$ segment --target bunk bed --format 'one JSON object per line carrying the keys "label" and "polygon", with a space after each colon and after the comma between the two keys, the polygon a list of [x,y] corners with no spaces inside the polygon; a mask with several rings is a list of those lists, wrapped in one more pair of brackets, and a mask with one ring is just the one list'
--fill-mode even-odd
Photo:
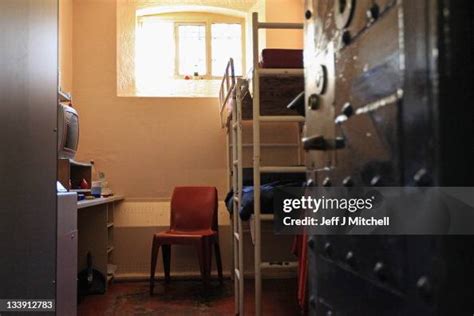
{"label": "bunk bed", "polygon": [[[260,189],[261,195],[261,214],[273,214],[273,195],[275,190],[278,189],[288,187],[300,187],[304,184],[306,177],[304,173],[298,172],[293,173],[266,173],[261,175],[261,185]],[[249,220],[254,213],[254,206],[253,193],[254,189],[253,180],[253,168],[244,168],[242,170],[242,180],[243,184],[241,188],[241,207],[237,211],[241,219],[245,221]],[[234,191],[232,187],[225,199],[226,207],[232,215],[234,211],[233,201]]]}
{"label": "bunk bed", "polygon": [[301,114],[300,109],[287,108],[288,106],[304,89],[303,63],[302,50],[294,49],[263,49],[260,60],[257,67],[252,69],[246,79],[241,79],[237,86],[238,79],[234,76],[232,59],[228,63],[221,87],[220,93],[221,103],[221,109],[220,113],[222,126],[228,126],[232,118],[232,113],[237,101],[236,93],[238,88],[240,94],[241,110],[242,120],[253,120],[253,80],[255,73],[255,68],[258,71],[259,81],[258,89],[260,106],[260,116],[284,116],[289,118],[282,118],[281,121],[291,121],[296,114]]}
{"label": "bunk bed", "polygon": [[[254,12],[252,16],[253,42],[253,69],[247,79],[235,77],[232,58],[228,63],[222,83],[219,97],[220,101],[221,125],[228,130],[229,159],[229,185],[232,189],[228,199],[229,208],[233,210],[231,218],[232,226],[234,261],[235,310],[236,314],[243,315],[244,308],[243,243],[243,219],[250,219],[250,225],[254,247],[255,281],[255,315],[261,315],[262,278],[261,270],[263,263],[261,257],[261,221],[273,220],[273,214],[262,210],[262,185],[268,185],[268,179],[274,179],[280,175],[279,181],[291,176],[294,185],[300,176],[300,184],[305,178],[306,167],[302,165],[301,136],[301,125],[304,121],[301,108],[297,111],[287,108],[288,104],[294,105],[304,103],[304,75],[302,61],[302,50],[262,50],[262,59],[259,59],[258,36],[258,29],[302,29],[303,25],[295,23],[262,23],[258,21],[258,14]],[[299,125],[299,133],[296,140],[298,159],[298,164],[294,166],[261,166],[261,155],[260,124],[265,122],[282,122],[295,123]],[[251,145],[253,149],[253,168],[247,169],[243,167],[243,159],[242,122],[247,120],[252,122],[253,141]],[[243,202],[253,204],[250,211],[243,207]],[[251,182],[247,184],[249,171],[252,175]],[[241,210],[246,210],[242,217]],[[264,207],[269,204],[265,202]]]}

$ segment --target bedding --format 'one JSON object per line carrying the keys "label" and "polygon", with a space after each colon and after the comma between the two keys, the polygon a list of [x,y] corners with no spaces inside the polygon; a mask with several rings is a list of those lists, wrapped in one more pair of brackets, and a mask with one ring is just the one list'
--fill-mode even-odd
{"label": "bedding", "polygon": [[[260,189],[261,199],[261,214],[273,214],[273,193],[276,188],[301,186],[301,182],[290,182],[277,181],[270,183],[261,185]],[[242,189],[242,194],[241,209],[239,210],[239,214],[242,220],[246,221],[249,220],[254,211],[254,186],[244,186]],[[233,189],[228,194],[225,200],[226,206],[230,213],[234,212],[233,211]]]}
{"label": "bedding", "polygon": [[[261,189],[261,214],[273,214],[273,195],[276,188],[291,187],[301,187],[304,183],[306,177],[305,173],[271,173],[262,175],[262,183],[260,187]],[[249,220],[254,211],[254,190],[252,178],[253,168],[243,168],[243,183],[242,194],[241,209],[239,210],[239,214],[242,220]],[[231,215],[233,211],[233,189],[227,195],[225,201],[226,206]]]}
{"label": "bedding", "polygon": [[[297,109],[287,107],[304,89],[304,76],[265,76],[260,79],[260,114],[266,116],[270,115],[277,116],[292,116],[299,115]],[[253,100],[247,87],[242,90],[242,120],[251,120],[253,117]],[[235,100],[232,100],[226,104],[227,118],[227,122],[229,122],[231,117],[232,109],[235,105]]]}
{"label": "bedding", "polygon": [[[286,108],[304,89],[304,77],[302,73],[299,75],[267,75],[260,77],[260,114],[266,116],[270,115],[277,116],[291,116],[298,115],[297,110]],[[303,51],[291,49],[263,49],[261,56],[261,60],[259,64],[261,68],[271,68],[276,69],[280,68],[299,69],[303,69]],[[251,74],[241,87],[242,95],[242,120],[250,120],[253,118],[253,102],[250,90],[252,83]],[[231,98],[224,106],[226,109],[226,118],[222,120],[229,124],[233,106],[235,106],[235,101]]]}
{"label": "bedding", "polygon": [[303,50],[299,49],[263,49],[261,53],[260,63],[259,64],[261,68],[303,68]]}

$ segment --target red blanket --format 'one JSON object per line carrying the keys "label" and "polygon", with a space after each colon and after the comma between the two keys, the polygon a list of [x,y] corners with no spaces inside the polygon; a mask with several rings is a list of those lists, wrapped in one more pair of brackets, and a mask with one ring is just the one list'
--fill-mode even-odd
{"label": "red blanket", "polygon": [[265,68],[303,68],[303,50],[295,49],[263,49],[261,55],[260,67]]}
{"label": "red blanket", "polygon": [[298,302],[305,315],[307,310],[306,307],[306,296],[307,274],[307,235],[297,235],[294,240],[293,247],[293,252],[298,258],[298,292],[297,294]]}

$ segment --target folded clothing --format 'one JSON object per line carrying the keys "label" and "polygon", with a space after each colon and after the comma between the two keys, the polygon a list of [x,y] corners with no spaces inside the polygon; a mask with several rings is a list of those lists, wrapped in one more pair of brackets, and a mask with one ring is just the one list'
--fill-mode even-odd
{"label": "folded clothing", "polygon": [[303,50],[299,49],[263,49],[261,55],[260,67],[265,68],[303,68]]}
{"label": "folded clothing", "polygon": [[[286,187],[300,187],[304,184],[302,182],[282,181],[275,181],[273,182],[267,183],[260,186],[261,207],[261,213],[265,213],[269,214],[273,213],[273,198],[275,189]],[[242,188],[241,203],[241,209],[239,210],[239,214],[242,220],[249,220],[251,216],[254,212],[254,186],[245,186]],[[226,206],[230,213],[234,212],[233,211],[233,191],[231,190],[227,195],[225,202]]]}

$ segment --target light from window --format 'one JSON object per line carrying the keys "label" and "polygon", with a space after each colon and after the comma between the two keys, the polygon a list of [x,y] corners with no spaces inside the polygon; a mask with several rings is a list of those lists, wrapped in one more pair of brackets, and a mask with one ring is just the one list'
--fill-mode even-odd
{"label": "light from window", "polygon": [[[219,79],[223,74],[230,57],[234,59],[235,75],[242,75],[243,69],[243,56],[242,52],[243,44],[242,25],[234,22],[226,22],[209,21],[205,22],[193,21],[184,21],[155,18],[141,18],[137,24],[135,36],[135,48],[134,52],[135,64],[125,66],[135,69],[134,87],[137,94],[148,95],[190,95],[189,91],[199,95],[206,94],[213,89],[217,91],[220,83]],[[200,80],[183,80],[192,79],[196,72]],[[127,50],[127,54],[133,53]]]}
{"label": "light from window", "polygon": [[179,51],[179,75],[193,75],[196,73],[199,75],[207,75],[206,58],[206,29],[205,25],[178,25]]}
{"label": "light from window", "polygon": [[175,48],[174,23],[170,22],[156,21],[151,20],[141,24],[136,35],[135,66],[135,75],[137,87],[141,90],[145,90],[167,81],[174,77],[175,69]]}
{"label": "light from window", "polygon": [[235,75],[242,76],[242,28],[240,24],[227,24],[217,23],[211,25],[211,33],[212,39],[211,43],[212,51],[212,76],[222,76],[225,70],[225,68],[230,58],[233,58],[234,62]]}

